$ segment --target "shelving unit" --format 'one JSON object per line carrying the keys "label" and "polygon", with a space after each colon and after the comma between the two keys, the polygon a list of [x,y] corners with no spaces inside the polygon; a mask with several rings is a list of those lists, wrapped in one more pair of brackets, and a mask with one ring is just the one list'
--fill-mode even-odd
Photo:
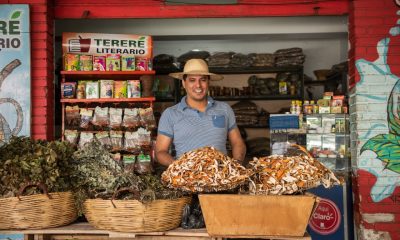
{"label": "shelving unit", "polygon": [[147,97],[143,98],[108,98],[88,99],[61,99],[60,102],[63,103],[121,103],[125,102],[129,103],[136,102],[150,102],[151,104],[155,101],[155,97]]}
{"label": "shelving unit", "polygon": [[61,71],[62,80],[64,81],[68,81],[88,79],[132,79],[132,77],[134,77],[146,75],[154,75],[156,71]]}
{"label": "shelving unit", "polygon": [[[287,66],[283,67],[248,67],[244,68],[234,67],[209,67],[209,71],[216,74],[225,75],[250,74],[273,73],[281,73],[286,72],[297,73],[300,77],[299,76],[300,84],[299,83],[300,89],[298,90],[296,95],[280,95],[276,94],[272,95],[254,95],[232,96],[214,96],[213,98],[217,100],[224,101],[252,100],[283,100],[304,99],[304,89],[303,70],[303,66]],[[175,98],[157,98],[157,101],[176,101],[182,97],[180,91],[181,83],[175,79],[174,81],[175,91]],[[163,68],[163,71],[156,71],[156,75],[165,75],[171,73]],[[175,72],[177,70],[171,71],[171,72]]]}
{"label": "shelving unit", "polygon": [[[61,71],[62,82],[72,82],[80,80],[95,80],[106,79],[121,80],[136,79],[141,76],[148,75],[154,75],[156,71]],[[99,105],[108,104],[126,104],[130,105],[132,104],[136,105],[142,103],[148,105],[152,108],[156,99],[155,97],[144,97],[142,98],[106,98],[84,99],[61,99],[60,101],[62,105],[62,137],[64,140],[65,122],[65,108],[67,104],[75,104],[87,106]]]}

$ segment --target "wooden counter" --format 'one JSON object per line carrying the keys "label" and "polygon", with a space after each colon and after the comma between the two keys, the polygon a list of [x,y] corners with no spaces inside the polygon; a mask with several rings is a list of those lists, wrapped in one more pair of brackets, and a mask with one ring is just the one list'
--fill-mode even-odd
{"label": "wooden counter", "polygon": [[164,232],[131,233],[126,233],[95,229],[86,222],[83,223],[78,223],[56,228],[40,229],[34,230],[0,231],[0,233],[7,234],[13,234],[20,233],[24,234],[24,239],[27,240],[102,240],[126,240],[130,239],[151,240],[170,240],[174,239],[191,240],[221,240],[224,238],[253,238],[277,240],[311,240],[311,238],[306,232],[304,237],[289,237],[267,236],[227,236],[217,237],[217,238],[209,236],[205,228],[199,229],[185,229],[179,228]]}

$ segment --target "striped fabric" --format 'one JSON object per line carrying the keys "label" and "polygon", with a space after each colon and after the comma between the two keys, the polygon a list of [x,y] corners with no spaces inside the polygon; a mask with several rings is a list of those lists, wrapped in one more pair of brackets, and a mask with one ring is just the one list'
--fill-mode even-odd
{"label": "striped fabric", "polygon": [[226,154],[226,141],[228,133],[230,130],[236,127],[236,121],[233,111],[229,105],[223,102],[213,100],[211,97],[208,97],[208,105],[206,111],[203,113],[189,107],[186,102],[186,97],[183,97],[180,103],[166,109],[161,116],[158,127],[158,133],[169,137],[173,139],[173,143],[176,151],[176,157],[178,158],[185,152],[198,148],[206,146],[212,146]]}

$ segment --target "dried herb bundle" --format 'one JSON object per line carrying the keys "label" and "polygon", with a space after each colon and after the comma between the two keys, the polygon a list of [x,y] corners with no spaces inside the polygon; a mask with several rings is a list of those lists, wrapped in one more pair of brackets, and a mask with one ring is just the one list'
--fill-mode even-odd
{"label": "dried herb bundle", "polygon": [[[70,173],[72,182],[74,183],[77,205],[80,212],[82,212],[82,206],[84,201],[89,198],[94,198],[111,199],[114,192],[119,189],[124,188],[128,188],[140,192],[140,197],[136,200],[145,201],[151,201],[157,199],[168,199],[180,197],[183,195],[177,191],[169,190],[162,185],[159,177],[152,175],[137,176],[131,171],[125,171],[121,163],[113,160],[112,156],[104,146],[98,141],[94,140],[83,147],[74,153],[71,165],[73,165],[74,170]],[[127,192],[117,197],[120,199],[130,200],[135,198],[132,193]]]}
{"label": "dried herb bundle", "polygon": [[136,175],[124,171],[122,166],[118,162],[114,161],[111,154],[103,147],[99,141],[95,140],[86,144],[73,154],[72,162],[70,163],[75,167],[71,173],[71,178],[76,189],[84,189],[88,198],[97,198],[110,199],[114,191],[122,187],[129,187],[135,190],[139,190],[139,184],[140,180]]}
{"label": "dried herb bundle", "polygon": [[[43,141],[37,141],[33,140],[28,137],[17,137],[13,136],[8,143],[0,147],[0,197],[11,197],[16,196],[20,187],[27,182],[43,183],[47,185],[49,192],[66,191],[70,189],[69,168],[68,162],[74,151],[73,146],[67,142],[63,142],[55,141],[51,142]],[[28,190],[27,195],[38,193],[37,189],[32,188]]]}

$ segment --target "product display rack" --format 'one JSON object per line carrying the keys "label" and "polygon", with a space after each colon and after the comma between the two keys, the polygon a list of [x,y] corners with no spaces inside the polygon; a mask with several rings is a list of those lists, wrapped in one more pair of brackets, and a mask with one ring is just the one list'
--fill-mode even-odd
{"label": "product display rack", "polygon": [[306,137],[307,141],[306,146],[307,150],[317,159],[324,163],[327,167],[336,172],[349,172],[350,168],[350,150],[349,152],[350,144],[349,121],[349,114],[310,114],[304,116],[305,124],[307,124],[307,132]]}
{"label": "product display rack", "polygon": [[[295,99],[300,100],[304,100],[304,89],[303,66],[287,66],[283,67],[245,67],[241,68],[237,67],[209,67],[209,71],[216,74],[225,75],[250,74],[275,73],[283,73],[287,72],[299,74],[299,81],[298,85],[299,89],[297,90],[295,95],[291,95],[287,94],[283,95],[278,94],[260,95],[253,95],[231,96],[213,96],[214,99],[222,101],[228,101],[251,100],[293,100]],[[175,98],[171,98],[159,99],[162,101],[171,101],[175,100],[176,101],[181,99],[182,95],[180,94],[181,82],[175,79],[174,83],[175,87]],[[161,72],[156,73],[160,75],[169,74],[165,70]]]}
{"label": "product display rack", "polygon": [[[61,71],[62,82],[75,82],[79,80],[99,80],[104,79],[123,80],[136,79],[141,76],[148,75],[154,75],[156,71]],[[65,109],[67,104],[77,104],[84,105],[88,106],[108,104],[126,104],[131,105],[144,104],[153,107],[155,101],[155,97],[143,97],[141,98],[104,98],[82,99],[61,99],[60,101],[62,105],[62,139],[64,139],[65,123]]]}

